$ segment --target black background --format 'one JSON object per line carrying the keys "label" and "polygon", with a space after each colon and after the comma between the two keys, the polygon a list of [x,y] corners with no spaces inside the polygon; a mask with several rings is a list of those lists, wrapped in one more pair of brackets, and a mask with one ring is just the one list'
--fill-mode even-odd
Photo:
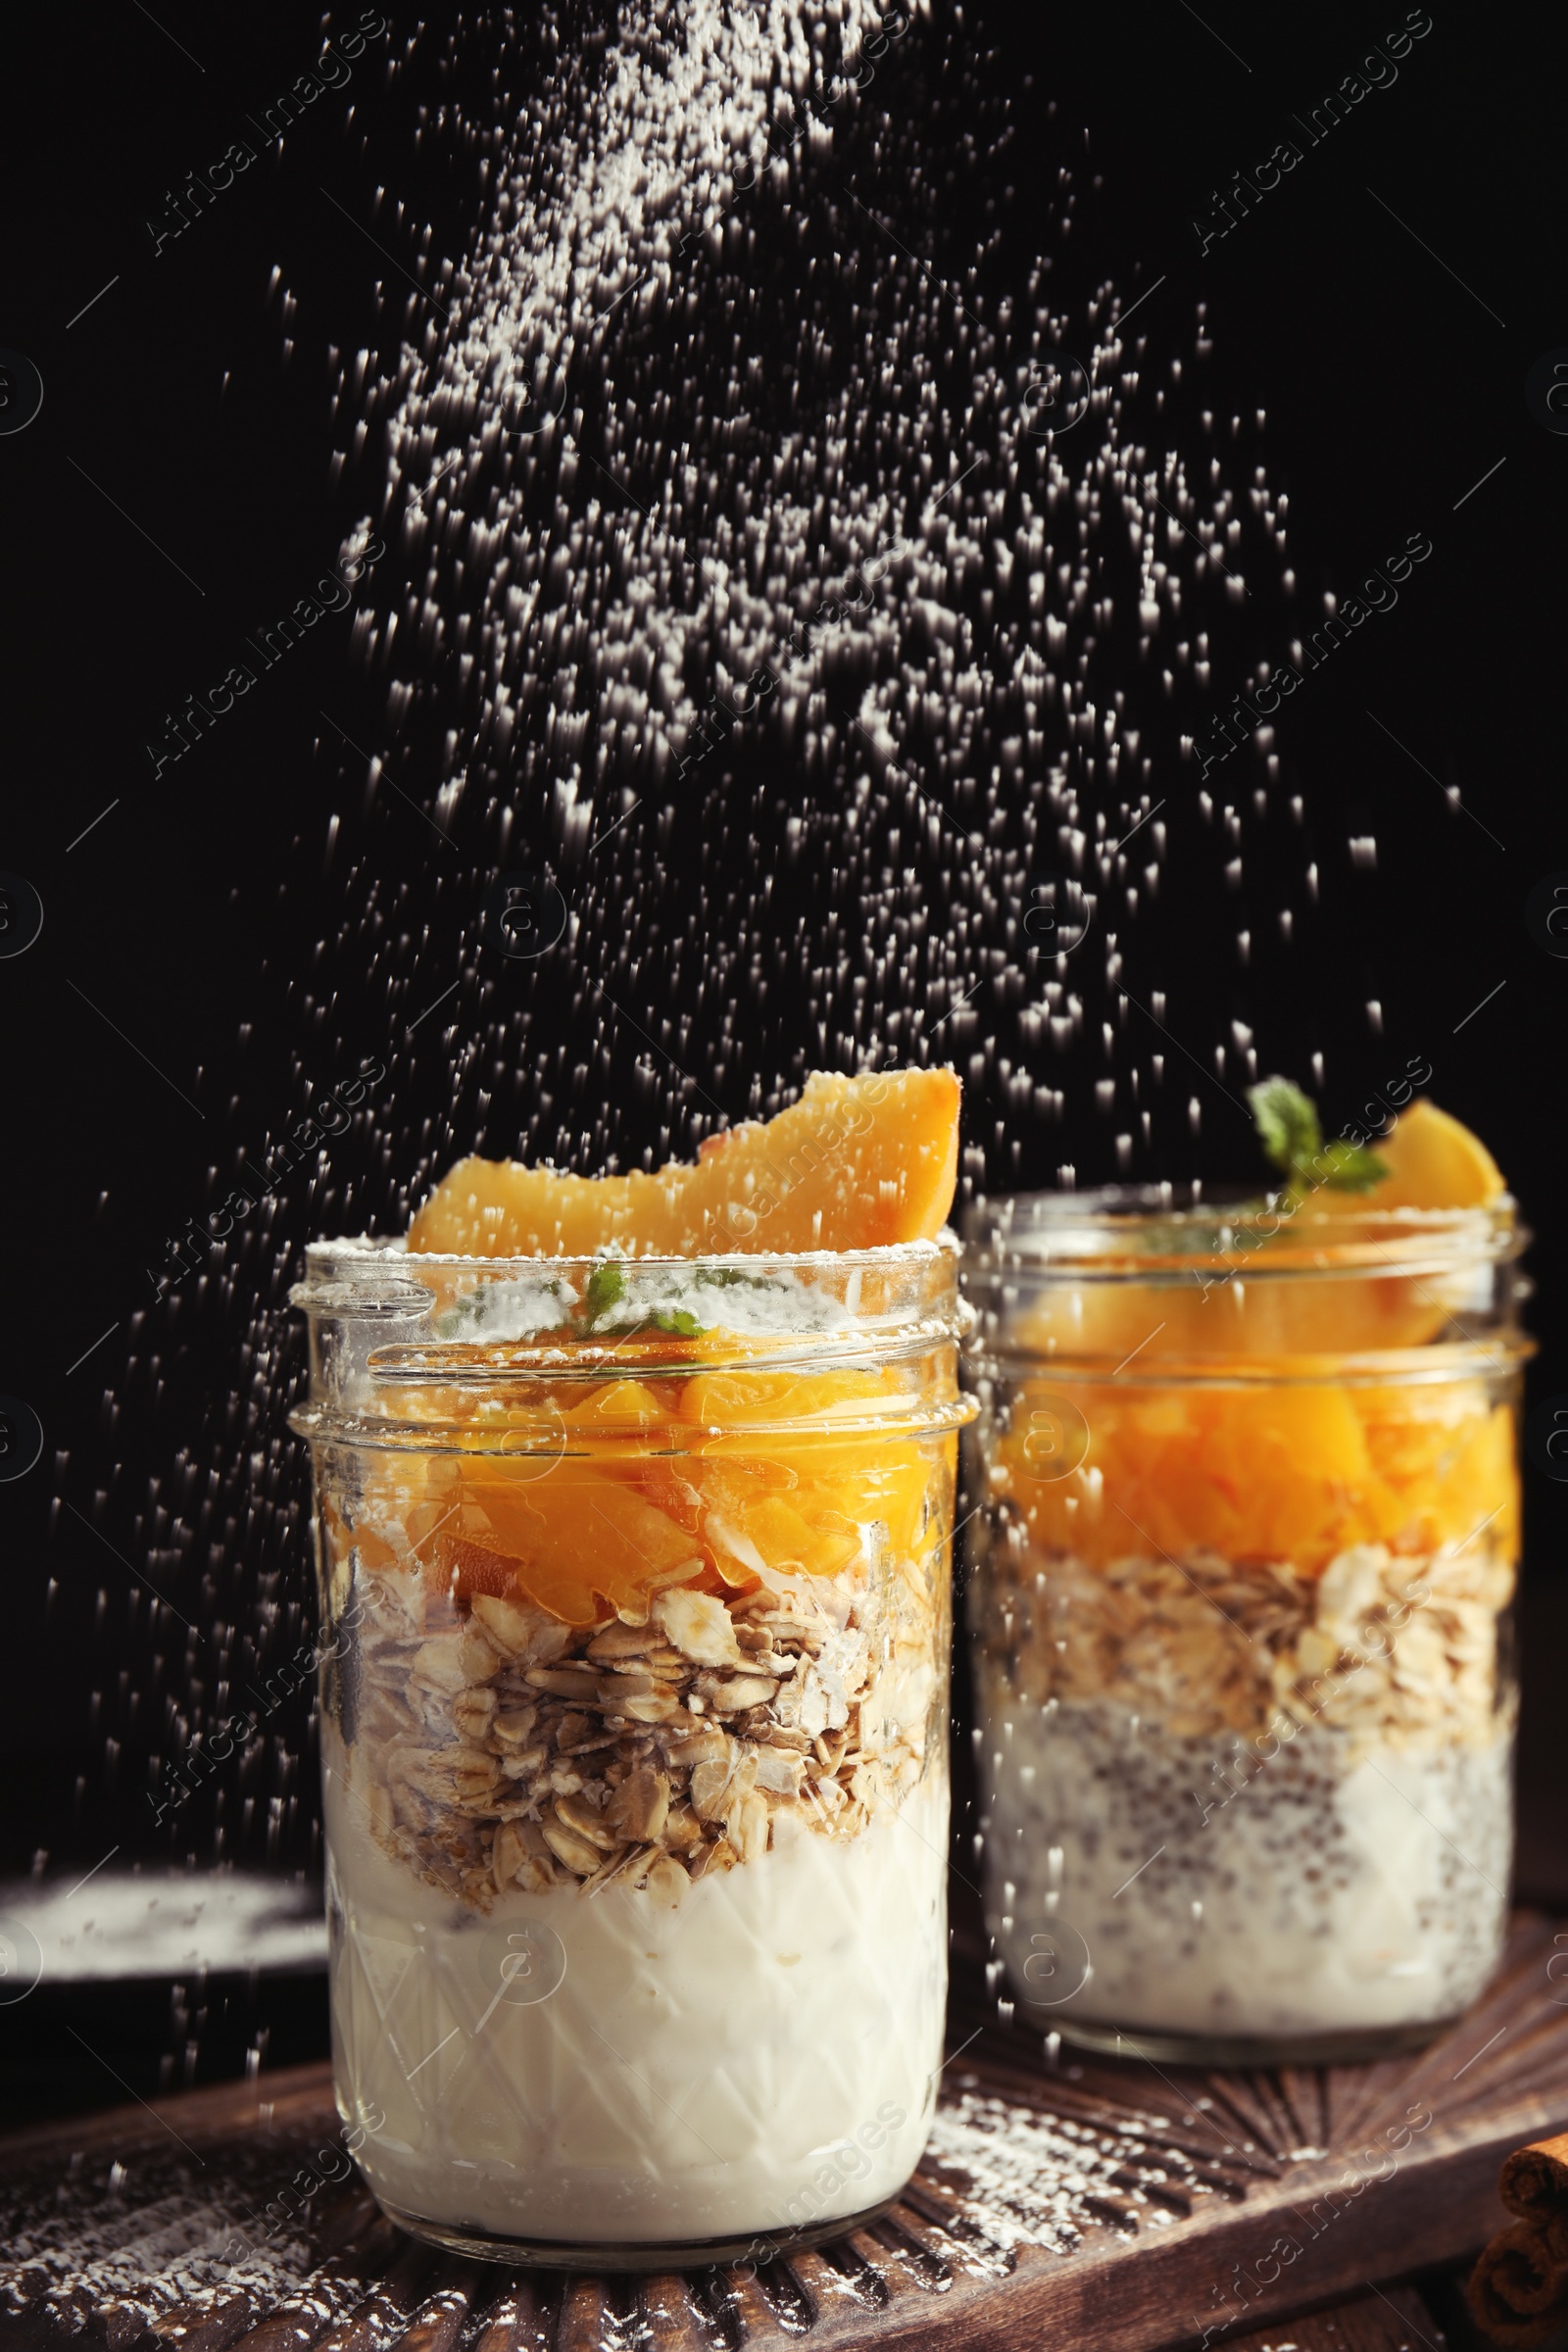
{"label": "black background", "polygon": [[[422,1121],[459,1149],[514,1150],[548,1057],[605,1026],[564,957],[529,976],[530,1047],[509,1089],[457,1097],[439,1024],[406,1025],[461,970],[485,1002],[474,924],[500,860],[467,803],[444,845],[429,825],[442,771],[416,726],[370,804],[359,751],[396,754],[384,702],[350,665],[348,614],[324,620],[187,760],[153,773],[166,714],[239,659],[240,639],[305,594],[378,493],[374,453],[332,479],[353,412],[332,416],[333,355],[397,340],[427,221],[434,254],[462,255],[478,217],[475,148],[434,120],[444,97],[506,113],[543,70],[535,32],[471,10],[461,27],[389,19],[352,76],[161,251],[146,225],[355,15],[207,13],[171,1],[34,19],[3,98],[0,338],[42,371],[44,407],[24,433],[0,439],[6,796],[1,863],[42,896],[41,937],[1,970],[8,1254],[1,1386],[41,1417],[43,1458],[0,1493],[6,1641],[0,1662],[1,1873],[214,1860],[214,1815],[199,1804],[159,1833],[144,1795],[166,1697],[211,1670],[129,1600],[143,1574],[198,1626],[225,1613],[253,1666],[295,1644],[312,1620],[302,1469],[280,1433],[296,1357],[282,1299],[311,1233],[398,1220]],[[1268,415],[1263,456],[1290,505],[1298,628],[1415,531],[1435,550],[1397,611],[1373,620],[1279,724],[1287,786],[1306,796],[1323,904],[1294,953],[1237,965],[1219,844],[1194,817],[1195,768],[1159,776],[1175,840],[1162,902],[1139,940],[1142,985],[1170,991],[1172,1031],[1200,1061],[1243,1018],[1268,1070],[1324,1053],[1330,1127],[1414,1055],[1433,1063],[1432,1094],[1490,1143],[1536,1227],[1533,1398],[1568,1393],[1568,1266],[1555,1183],[1567,970],[1526,929],[1526,899],[1568,859],[1561,807],[1562,526],[1568,449],[1526,406],[1527,370],[1568,337],[1563,212],[1553,178],[1564,44],[1549,23],[1439,7],[1391,87],[1374,91],[1230,237],[1199,250],[1215,184],[1263,156],[1404,12],[1253,16],[1236,9],[951,10],[937,0],[882,80],[909,135],[960,162],[945,200],[894,222],[912,245],[961,255],[1001,194],[1002,161],[962,152],[964,52],[1014,110],[1002,272],[1015,266],[1058,163],[1079,175],[1074,263],[1085,284],[1162,285],[1140,314],[1155,353],[1187,347],[1202,302],[1214,354],[1189,407]],[[611,1042],[603,1083],[619,1089],[621,1156],[689,1148],[715,1112],[738,1118],[822,1057],[804,980],[827,938],[856,931],[826,833],[779,874],[779,967],[799,983],[733,1013],[724,1045],[682,975],[650,960],[626,1011],[644,1030],[690,1011],[689,1085],[633,1081],[638,1039]],[[1567,1677],[1562,1492],[1527,1468],[1523,1891],[1568,1898],[1568,1854],[1551,1825]],[[308,1105],[368,1061],[389,1071],[321,1167],[295,1170],[238,1250],[154,1307],[169,1238],[205,1213]],[[1043,1072],[1067,1095],[1060,1124],[1016,1126],[968,1059],[986,1040],[986,996],[961,1024],[970,1181],[1110,1177],[1115,1164],[1087,1063]],[[313,1753],[301,1706],[230,1806],[224,1859],[308,1874],[315,1864]],[[692,888],[782,840],[793,781],[781,760],[720,765],[725,827],[673,827]],[[1189,1139],[1185,1083],[1141,1170],[1252,1175],[1246,1128],[1215,1118]],[[369,873],[414,947],[395,1004],[361,919]],[[960,847],[920,848],[917,886],[947,908],[966,886]],[[167,2020],[124,2029],[137,2088],[156,2082]],[[553,856],[543,811],[519,805],[515,839]],[[205,2056],[203,2073],[236,2063],[254,2016]],[[1259,935],[1280,881],[1258,845]],[[1377,836],[1376,872],[1351,867],[1348,836]],[[586,51],[604,11],[561,14]],[[545,1140],[565,1159],[587,1114]]]}

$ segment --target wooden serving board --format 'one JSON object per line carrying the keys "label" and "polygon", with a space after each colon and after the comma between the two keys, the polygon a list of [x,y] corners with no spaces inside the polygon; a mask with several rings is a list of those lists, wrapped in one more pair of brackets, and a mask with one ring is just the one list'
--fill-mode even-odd
{"label": "wooden serving board", "polygon": [[467,2264],[412,2243],[381,2220],[356,2177],[324,2178],[343,2164],[327,2068],[319,2066],[32,2132],[0,2144],[0,2195],[11,2261],[0,2277],[0,2344],[43,2352],[757,2352],[810,2338],[809,2352],[849,2347],[1142,2352],[1228,2339],[1240,2347],[1270,2318],[1354,2298],[1347,2310],[1292,2335],[1299,2347],[1437,2343],[1436,2326],[1389,2283],[1468,2257],[1501,2219],[1494,2179],[1508,2149],[1568,2125],[1568,1988],[1548,1977],[1554,1923],[1519,1918],[1499,1979],[1460,2025],[1421,2053],[1369,2066],[1239,2074],[1161,2068],[1138,2059],[1047,2062],[1039,2038],[957,2004],[939,2118],[921,2170],[887,2219],[824,2248],[746,2269],[633,2278],[561,2277]]}

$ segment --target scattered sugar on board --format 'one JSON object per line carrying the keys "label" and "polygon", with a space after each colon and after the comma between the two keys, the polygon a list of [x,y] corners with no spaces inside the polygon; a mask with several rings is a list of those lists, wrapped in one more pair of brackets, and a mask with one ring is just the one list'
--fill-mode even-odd
{"label": "scattered sugar on board", "polygon": [[964,2216],[1004,2254],[1025,2243],[1071,2253],[1088,2230],[1106,2227],[1106,2214],[1092,2201],[1107,2197],[1136,2207],[1139,2230],[1169,2223],[1171,2211],[1127,2182],[1129,2175],[1159,2187],[1169,2183],[1191,2197],[1202,2193],[1202,2186],[1168,2150],[1160,2149],[1156,2163],[1145,2143],[1133,2134],[1094,2129],[965,2087],[937,2112],[923,2168],[957,2177]]}

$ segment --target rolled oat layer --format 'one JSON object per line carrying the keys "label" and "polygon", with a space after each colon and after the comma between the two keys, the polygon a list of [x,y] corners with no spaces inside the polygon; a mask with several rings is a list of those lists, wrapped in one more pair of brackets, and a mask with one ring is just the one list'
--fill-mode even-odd
{"label": "rolled oat layer", "polygon": [[1006,1687],[1033,1705],[1108,1698],[1180,1738],[1279,1739],[1282,1726],[1320,1722],[1352,1738],[1396,1745],[1484,1743],[1493,1738],[1497,1704],[1498,1619],[1513,1597],[1515,1567],[1481,1541],[1411,1555],[1375,1543],[1348,1546],[1318,1577],[1301,1576],[1289,1561],[1230,1561],[1200,1547],[1178,1558],[1130,1553],[1100,1567],[1068,1553],[1043,1554],[1008,1544],[1004,1537],[991,1546],[975,1629],[983,1651]]}
{"label": "rolled oat layer", "polygon": [[721,1596],[681,1587],[655,1594],[643,1620],[571,1629],[517,1598],[476,1593],[466,1614],[414,1573],[360,1577],[351,1662],[341,1684],[350,1795],[363,1803],[379,1844],[422,1880],[484,1911],[509,1887],[595,1893],[615,1883],[677,1905],[693,1881],[757,1860],[799,1829],[841,1840],[859,1836],[881,1806],[898,1805],[921,1778],[934,1735],[939,1621],[945,1614],[939,1555],[894,1560],[867,1550],[841,1576]]}

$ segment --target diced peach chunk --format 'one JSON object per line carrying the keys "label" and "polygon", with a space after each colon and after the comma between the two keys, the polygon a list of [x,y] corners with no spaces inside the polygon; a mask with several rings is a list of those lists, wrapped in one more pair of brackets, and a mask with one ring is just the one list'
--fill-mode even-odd
{"label": "diced peach chunk", "polygon": [[[1493,1403],[1480,1380],[1413,1398],[1409,1389],[1340,1387],[1321,1381],[1250,1388],[1112,1388],[1108,1382],[1075,1382],[1064,1392],[1026,1383],[998,1454],[1001,1476],[1038,1543],[1099,1563],[1152,1550],[1177,1558],[1209,1548],[1228,1560],[1280,1560],[1312,1577],[1351,1544],[1380,1542],[1406,1552],[1479,1541],[1510,1557],[1517,1545],[1517,1491],[1511,1407]],[[1088,1426],[1087,1448],[1079,1465],[1060,1478],[1043,1480],[1025,1450],[1032,1409],[1056,1410],[1063,1392],[1077,1403]]]}

